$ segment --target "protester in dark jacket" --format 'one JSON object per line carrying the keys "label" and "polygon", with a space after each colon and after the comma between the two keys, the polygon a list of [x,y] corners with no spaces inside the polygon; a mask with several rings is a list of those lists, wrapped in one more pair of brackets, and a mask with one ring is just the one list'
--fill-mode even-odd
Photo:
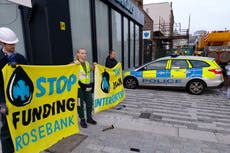
{"label": "protester in dark jacket", "polygon": [[[0,69],[2,70],[5,65],[8,64],[9,64],[14,67],[17,65],[15,64],[27,64],[27,62],[23,55],[19,54],[20,53],[15,53],[15,48],[16,44],[18,41],[18,39],[15,33],[10,29],[5,27],[1,27],[0,30],[0,46],[1,44],[2,48],[0,48]],[[5,104],[4,87],[4,83],[2,71],[0,73],[0,102],[1,106],[0,111],[2,114],[2,123],[3,125],[1,129],[1,137],[2,149],[2,153],[14,153],[14,148],[12,140],[10,134],[9,129],[6,118],[7,110],[7,108]]]}
{"label": "protester in dark jacket", "polygon": [[106,61],[105,66],[109,68],[112,68],[118,63],[116,59],[115,60],[116,56],[116,52],[114,50],[110,50],[109,53],[109,55],[106,59]]}

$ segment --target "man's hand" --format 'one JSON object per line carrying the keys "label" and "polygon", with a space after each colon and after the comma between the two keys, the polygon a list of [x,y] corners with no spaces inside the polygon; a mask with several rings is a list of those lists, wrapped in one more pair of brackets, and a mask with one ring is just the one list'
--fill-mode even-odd
{"label": "man's hand", "polygon": [[95,70],[95,66],[99,63],[95,62],[94,61],[93,66],[90,67],[90,71],[94,71]]}
{"label": "man's hand", "polygon": [[78,61],[73,62],[78,65],[82,64]]}
{"label": "man's hand", "polygon": [[8,64],[13,68],[16,68],[17,63],[16,62],[12,62]]}
{"label": "man's hand", "polygon": [[5,115],[9,114],[8,113],[8,107],[4,104],[2,105],[0,105],[0,112]]}

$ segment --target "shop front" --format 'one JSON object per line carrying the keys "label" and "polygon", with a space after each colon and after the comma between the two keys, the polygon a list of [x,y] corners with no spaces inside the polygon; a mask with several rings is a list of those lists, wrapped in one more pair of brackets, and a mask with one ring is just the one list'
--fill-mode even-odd
{"label": "shop front", "polygon": [[73,49],[74,51],[78,48],[82,47],[88,49],[88,56],[92,62],[96,61],[101,64],[105,64],[105,60],[108,55],[109,50],[114,49],[117,53],[117,60],[122,62],[123,68],[133,67],[134,66],[139,65],[141,58],[141,38],[142,28],[144,21],[144,16],[142,11],[130,0],[123,1],[121,0],[80,0],[76,1],[74,0],[70,0],[70,11],[72,38]]}
{"label": "shop front", "polygon": [[[18,6],[12,3],[6,1],[8,5],[13,5],[12,9],[15,9],[17,14],[17,22],[7,26],[17,31],[16,32],[22,40],[19,45],[21,49],[26,51],[21,51],[29,60],[31,64],[51,65],[56,64],[67,64],[73,61],[77,48],[85,48],[87,51],[87,58],[91,63],[96,62],[104,65],[106,57],[108,56],[109,50],[114,49],[117,53],[117,60],[121,62],[124,69],[138,65],[141,63],[142,55],[141,51],[142,45],[142,29],[144,22],[144,13],[130,0],[50,0],[32,0],[32,8],[22,6]],[[4,9],[5,14],[9,13],[7,9]],[[13,15],[11,9],[10,15]]]}

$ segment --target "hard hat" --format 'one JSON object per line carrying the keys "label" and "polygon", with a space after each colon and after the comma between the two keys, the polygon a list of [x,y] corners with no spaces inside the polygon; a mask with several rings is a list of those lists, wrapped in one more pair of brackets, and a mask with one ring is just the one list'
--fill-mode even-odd
{"label": "hard hat", "polygon": [[16,32],[14,32],[10,29],[6,27],[0,27],[0,41],[7,44],[15,44],[19,41],[15,33]]}

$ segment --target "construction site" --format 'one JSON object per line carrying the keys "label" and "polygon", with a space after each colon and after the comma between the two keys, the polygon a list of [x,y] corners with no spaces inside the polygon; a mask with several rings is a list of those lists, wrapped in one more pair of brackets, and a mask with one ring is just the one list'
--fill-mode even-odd
{"label": "construction site", "polygon": [[198,38],[196,42],[194,54],[192,55],[204,56],[211,57],[215,58],[215,59],[219,65],[223,67],[229,62],[230,58],[230,31],[226,30],[227,31],[217,31],[207,32],[202,35]]}
{"label": "construction site", "polygon": [[182,27],[181,23],[176,23],[174,19],[174,15],[172,7],[174,3],[163,2],[159,3],[145,4],[143,7],[145,11],[145,23],[143,29],[143,34],[150,32],[151,37],[147,38],[143,37],[143,41],[144,63],[162,57],[173,54],[203,56],[215,58],[215,61],[223,68],[229,62],[230,58],[230,31],[226,30],[220,31],[207,31],[203,30],[197,31],[193,37],[190,33],[190,14],[188,17],[188,25],[182,25],[188,28],[180,28]]}
{"label": "construction site", "polygon": [[[148,53],[149,53],[148,49],[152,49],[152,56],[151,54],[152,59],[156,59],[173,53],[177,53],[183,55],[191,55],[194,48],[194,46],[189,44],[189,25],[190,19],[188,19],[188,24],[187,28],[183,29],[181,27],[181,23],[176,23],[174,19],[174,15],[172,7],[172,1],[171,3],[165,2],[161,2],[163,3],[159,3],[145,4],[143,7],[146,13],[145,16],[145,23],[143,29],[143,33],[145,33],[145,31],[151,31],[151,35],[150,39],[145,39],[144,37],[144,57],[148,57],[149,57]],[[144,61],[146,62],[151,59],[145,58]],[[152,23],[151,25],[151,21],[152,19]]]}

